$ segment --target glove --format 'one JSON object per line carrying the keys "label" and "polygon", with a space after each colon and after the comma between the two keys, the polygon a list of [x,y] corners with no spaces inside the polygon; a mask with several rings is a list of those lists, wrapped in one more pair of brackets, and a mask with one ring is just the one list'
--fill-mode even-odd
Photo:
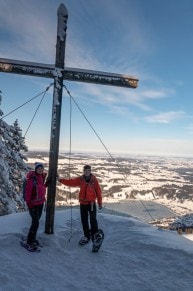
{"label": "glove", "polygon": [[98,208],[99,211],[102,210],[102,205],[99,205]]}

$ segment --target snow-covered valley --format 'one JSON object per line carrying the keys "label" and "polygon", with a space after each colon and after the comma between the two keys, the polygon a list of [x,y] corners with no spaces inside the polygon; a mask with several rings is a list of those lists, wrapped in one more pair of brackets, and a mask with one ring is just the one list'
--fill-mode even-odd
{"label": "snow-covered valley", "polygon": [[[103,193],[103,206],[108,209],[115,210],[119,210],[121,205],[125,202],[130,205],[128,213],[138,217],[146,221],[150,222],[154,220],[167,218],[168,222],[170,217],[173,221],[176,217],[192,213],[193,205],[192,197],[193,193],[192,175],[193,171],[193,159],[190,158],[145,156],[117,156],[113,159],[107,155],[97,154],[86,154],[78,153],[70,156],[63,154],[59,154],[58,167],[58,174],[62,177],[74,177],[82,174],[82,169],[85,164],[90,164],[92,167],[92,172],[98,177]],[[66,187],[57,183],[56,206],[65,206],[78,205],[78,189]],[[34,152],[27,153],[28,160],[28,164],[33,167],[35,161],[41,161],[45,166],[46,171],[49,166],[48,162],[49,160],[48,153]],[[155,207],[149,206],[149,202],[168,207],[168,210],[162,210],[162,215],[158,214],[158,209],[161,206]]]}

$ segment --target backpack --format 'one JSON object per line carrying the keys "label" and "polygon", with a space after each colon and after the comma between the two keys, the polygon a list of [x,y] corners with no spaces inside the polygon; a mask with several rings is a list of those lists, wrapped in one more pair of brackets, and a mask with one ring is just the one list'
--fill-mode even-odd
{"label": "backpack", "polygon": [[26,190],[27,180],[32,178],[33,180],[33,188],[36,188],[37,183],[37,179],[36,176],[31,176],[27,179],[26,177],[23,181],[23,186],[22,190],[23,188],[22,194],[23,192],[23,198],[25,202],[27,200],[25,199],[26,197]]}

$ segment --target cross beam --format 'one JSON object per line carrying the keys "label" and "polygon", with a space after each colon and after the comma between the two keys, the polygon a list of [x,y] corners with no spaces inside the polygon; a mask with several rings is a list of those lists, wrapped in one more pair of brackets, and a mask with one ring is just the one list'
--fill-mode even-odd
{"label": "cross beam", "polygon": [[[130,76],[119,74],[104,72],[96,71],[81,69],[73,68],[69,68],[65,67],[62,72],[64,80],[73,81],[85,82],[98,84],[115,86],[131,88],[136,88],[138,83],[138,79]],[[6,59],[0,58],[0,72],[20,74],[26,75],[43,77],[48,78],[54,78],[55,72],[55,65],[50,65],[39,63],[26,62],[24,61]]]}
{"label": "cross beam", "polygon": [[0,72],[7,73],[11,73],[29,75],[39,77],[51,78],[54,79],[54,85],[51,128],[50,147],[49,158],[49,168],[48,177],[50,181],[48,186],[46,215],[45,232],[49,234],[53,234],[54,226],[55,198],[56,192],[56,181],[58,161],[60,127],[63,86],[63,80],[75,81],[100,84],[105,85],[118,86],[132,88],[136,88],[138,80],[135,78],[124,75],[80,69],[70,68],[66,68],[64,63],[65,57],[65,47],[68,13],[64,4],[60,4],[57,13],[58,17],[56,50],[55,65],[42,64],[38,63],[27,62],[0,58]]}

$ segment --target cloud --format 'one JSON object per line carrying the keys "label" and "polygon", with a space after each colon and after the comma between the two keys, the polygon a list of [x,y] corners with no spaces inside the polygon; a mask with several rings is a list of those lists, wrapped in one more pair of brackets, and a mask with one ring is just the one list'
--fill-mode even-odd
{"label": "cloud", "polygon": [[152,99],[152,100],[165,98],[169,96],[175,92],[173,89],[169,88],[158,88],[160,89],[155,90],[157,89],[146,89],[141,92],[141,98],[148,99]]}
{"label": "cloud", "polygon": [[[150,90],[144,89],[134,89],[109,86],[100,86],[93,84],[80,83],[76,83],[75,86],[71,87],[73,89],[68,88],[71,92],[72,96],[76,99],[80,107],[84,106],[89,103],[89,106],[94,106],[97,104],[107,108],[109,113],[118,115],[126,118],[135,122],[144,121],[144,113],[156,111],[155,110],[149,100],[155,100],[155,102],[158,100],[169,97],[173,92],[173,90],[168,88],[154,89]],[[167,123],[185,116],[185,112],[179,111],[174,112],[170,112],[162,113],[155,115],[150,115],[146,117],[146,121],[150,123]]]}
{"label": "cloud", "polygon": [[[153,107],[146,101],[153,100],[159,100],[164,98],[168,98],[173,92],[173,90],[168,88],[154,89],[150,90],[138,88],[136,89],[125,88],[117,87],[92,85],[88,84],[81,84],[76,86],[74,90],[74,94],[78,95],[83,100],[87,100],[87,101],[99,104],[106,106],[111,110],[111,109],[116,107],[121,108],[127,113],[129,106],[130,110],[134,109],[139,109],[143,111],[153,111]],[[92,96],[92,98],[89,97]],[[121,112],[121,110],[118,111]]]}
{"label": "cloud", "polygon": [[163,123],[167,124],[172,122],[173,121],[181,119],[187,117],[187,114],[183,111],[171,111],[167,112],[163,112],[156,115],[152,115],[145,118],[149,123]]}

